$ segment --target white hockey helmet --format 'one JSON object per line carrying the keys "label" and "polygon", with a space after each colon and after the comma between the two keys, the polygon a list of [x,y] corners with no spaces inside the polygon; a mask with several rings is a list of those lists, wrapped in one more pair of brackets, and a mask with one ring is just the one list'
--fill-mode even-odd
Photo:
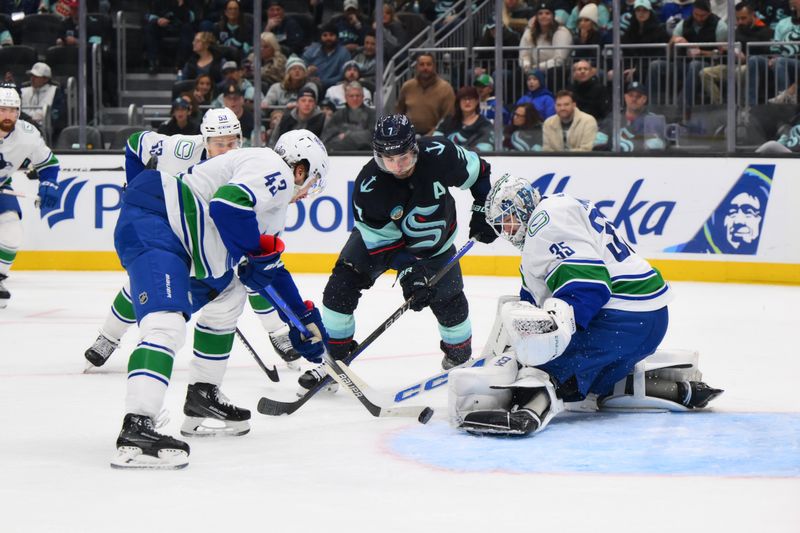
{"label": "white hockey helmet", "polygon": [[232,110],[224,108],[210,109],[204,114],[200,129],[204,143],[207,143],[208,139],[212,137],[216,137],[234,135],[238,138],[240,145],[242,141],[242,130],[240,122]]}
{"label": "white hockey helmet", "polygon": [[319,138],[312,132],[304,129],[289,131],[280,136],[274,148],[275,152],[292,168],[302,162],[308,166],[308,176],[302,185],[295,185],[295,196],[304,191],[308,196],[314,196],[322,192],[326,185],[329,168],[329,161],[326,148]]}
{"label": "white hockey helmet", "polygon": [[21,102],[19,94],[14,88],[8,87],[0,87],[0,107],[6,107],[15,108],[19,110],[21,106]]}
{"label": "white hockey helmet", "polygon": [[[487,223],[491,226],[497,235],[506,239],[519,248],[523,247],[525,234],[531,215],[541,199],[539,192],[525,179],[515,177],[509,174],[505,174],[492,186],[485,203]],[[517,225],[509,224],[508,216],[513,215]]]}

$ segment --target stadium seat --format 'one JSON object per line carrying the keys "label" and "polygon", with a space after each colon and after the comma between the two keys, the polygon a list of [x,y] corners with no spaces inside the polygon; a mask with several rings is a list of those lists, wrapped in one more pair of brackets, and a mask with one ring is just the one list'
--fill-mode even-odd
{"label": "stadium seat", "polygon": [[114,150],[121,149],[125,149],[127,141],[130,135],[137,132],[142,131],[144,128],[140,126],[131,126],[129,127],[125,127],[120,129],[115,132],[112,140],[110,143],[109,149]]}
{"label": "stadium seat", "polygon": [[27,16],[17,23],[20,30],[21,43],[35,49],[39,57],[44,59],[47,49],[56,44],[56,41],[61,35],[63,27],[63,22],[57,15],[51,14],[35,14]]}
{"label": "stadium seat", "polygon": [[[55,147],[56,150],[70,150],[79,148],[74,148],[79,142],[79,138],[80,126],[69,126],[63,129],[59,135]],[[100,150],[104,149],[101,132],[97,128],[90,126],[86,126],[86,139],[87,149],[92,150]]]}
{"label": "stadium seat", "polygon": [[28,81],[29,77],[26,73],[37,60],[37,54],[36,50],[28,46],[22,45],[14,45],[0,48],[0,75],[5,75],[6,72],[11,72],[16,83],[21,86],[23,82]]}
{"label": "stadium seat", "polygon": [[53,46],[48,48],[45,54],[45,61],[51,68],[53,77],[58,79],[78,75],[78,63],[79,51],[78,47],[72,46]]}

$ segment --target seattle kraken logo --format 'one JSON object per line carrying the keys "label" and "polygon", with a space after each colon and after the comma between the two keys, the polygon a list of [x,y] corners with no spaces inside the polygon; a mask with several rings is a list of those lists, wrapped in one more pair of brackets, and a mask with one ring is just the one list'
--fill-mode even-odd
{"label": "seattle kraken logo", "polygon": [[424,218],[434,213],[438,209],[438,205],[425,207],[419,206],[412,209],[405,218],[401,224],[403,232],[410,237],[417,239],[425,239],[408,246],[409,248],[422,247],[431,247],[441,240],[446,224],[444,220],[426,221]]}
{"label": "seattle kraken logo", "polygon": [[40,213],[41,218],[47,221],[50,228],[61,221],[75,218],[75,204],[78,196],[82,188],[86,185],[87,181],[76,181],[77,176],[74,176],[60,182],[57,193],[58,197],[56,206],[52,208],[43,208]]}

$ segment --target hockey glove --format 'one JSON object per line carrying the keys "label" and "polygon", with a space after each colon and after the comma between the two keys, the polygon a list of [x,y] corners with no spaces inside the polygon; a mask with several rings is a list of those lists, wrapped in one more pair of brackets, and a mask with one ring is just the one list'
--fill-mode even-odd
{"label": "hockey glove", "polygon": [[488,244],[494,241],[497,237],[497,235],[491,226],[487,223],[485,213],[485,206],[478,203],[473,203],[472,208],[472,214],[469,226],[469,237],[479,242]]}
{"label": "hockey glove", "polygon": [[57,207],[59,198],[58,191],[59,187],[57,183],[52,181],[40,181],[38,192],[37,206],[41,209],[52,209]]}
{"label": "hockey glove", "polygon": [[426,268],[418,263],[407,268],[399,273],[398,277],[403,291],[403,295],[406,300],[410,300],[410,308],[415,311],[420,311],[429,305],[436,293],[435,287],[429,285],[429,276]]}
{"label": "hockey glove", "polygon": [[253,291],[260,291],[272,283],[278,269],[283,266],[280,256],[286,247],[283,242],[279,237],[272,235],[261,235],[260,240],[261,254],[257,255],[248,254],[246,261],[239,265],[237,272],[239,278],[244,285]]}
{"label": "hockey glove", "polygon": [[290,323],[289,337],[293,348],[311,363],[320,364],[325,350],[325,346],[329,339],[328,333],[324,327],[319,310],[314,305],[312,301],[304,301],[308,311],[298,318],[306,327],[313,336],[310,338],[304,338],[300,330]]}

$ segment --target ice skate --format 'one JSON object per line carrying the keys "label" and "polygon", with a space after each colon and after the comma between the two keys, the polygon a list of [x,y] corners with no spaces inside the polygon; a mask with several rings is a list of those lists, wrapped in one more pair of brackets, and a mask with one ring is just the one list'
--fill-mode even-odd
{"label": "ice skate", "polygon": [[493,435],[524,436],[533,433],[540,425],[539,417],[532,411],[524,408],[513,411],[508,411],[503,409],[475,411],[467,413],[459,428],[473,435],[483,435],[488,434]]}
{"label": "ice skate", "polygon": [[152,418],[144,415],[129,413],[125,416],[121,432],[116,443],[118,453],[112,460],[110,464],[112,468],[127,469],[179,469],[187,466],[190,449],[187,443],[159,433],[155,430]]}
{"label": "ice skate", "polygon": [[302,356],[293,348],[288,334],[289,328],[285,327],[273,332],[269,332],[268,336],[275,351],[287,365],[291,369],[296,370],[300,369],[299,365],[294,362]]}
{"label": "ice skate", "polygon": [[240,436],[246,434],[250,431],[249,419],[251,415],[249,410],[237,407],[231,404],[225,395],[221,393],[218,386],[207,383],[195,383],[188,386],[184,409],[186,417],[180,431],[183,436],[196,437],[219,437]]}
{"label": "ice skate", "polygon": [[89,349],[87,349],[84,355],[88,363],[87,364],[86,370],[89,370],[94,367],[99,367],[103,365],[113,353],[119,345],[118,341],[114,341],[101,333],[97,338]]}
{"label": "ice skate", "polygon": [[[314,368],[303,373],[298,379],[298,384],[301,386],[297,392],[298,397],[304,396],[309,390],[313,388],[328,375],[326,365],[322,364]],[[324,387],[320,392],[334,393],[338,390],[339,386],[335,380],[331,380],[329,384]]]}
{"label": "ice skate", "polygon": [[0,274],[0,309],[6,308],[11,295],[7,288],[4,286],[3,282],[8,276],[4,274]]}
{"label": "ice skate", "polygon": [[440,341],[440,349],[445,353],[441,363],[443,370],[449,370],[455,367],[463,365],[469,361],[471,357],[471,337],[466,341],[456,345],[445,343],[444,341]]}
{"label": "ice skate", "polygon": [[701,409],[706,407],[708,403],[722,394],[725,390],[712,388],[703,382],[697,381],[681,382],[686,391],[686,395],[682,403],[691,409]]}

